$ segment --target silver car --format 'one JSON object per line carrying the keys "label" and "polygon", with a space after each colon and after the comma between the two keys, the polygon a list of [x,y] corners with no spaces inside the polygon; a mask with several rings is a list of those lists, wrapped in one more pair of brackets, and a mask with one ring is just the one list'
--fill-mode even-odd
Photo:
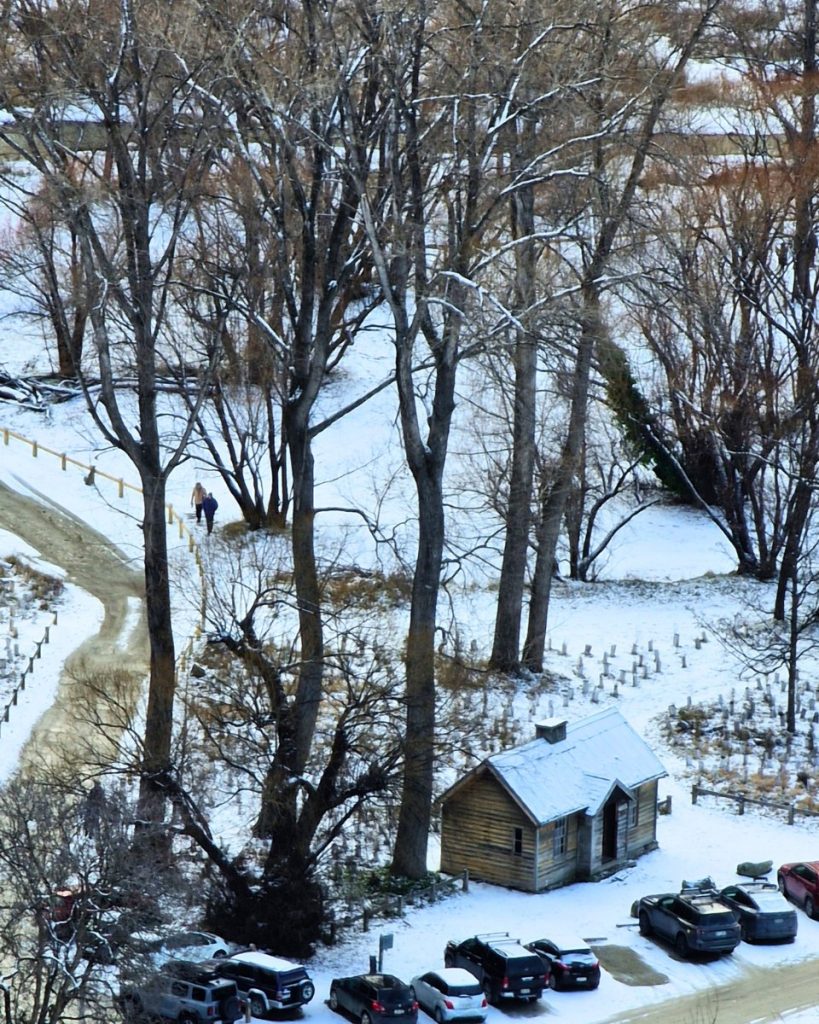
{"label": "silver car", "polygon": [[485,1021],[488,1010],[488,1004],[481,985],[473,974],[462,968],[453,967],[429,971],[414,978],[411,983],[417,1002],[423,1010],[441,1024],[446,1021]]}

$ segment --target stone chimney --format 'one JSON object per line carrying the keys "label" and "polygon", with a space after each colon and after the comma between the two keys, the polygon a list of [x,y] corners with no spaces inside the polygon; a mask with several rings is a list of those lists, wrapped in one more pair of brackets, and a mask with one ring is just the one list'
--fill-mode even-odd
{"label": "stone chimney", "polygon": [[536,734],[536,738],[543,739],[552,744],[558,743],[566,739],[567,720],[554,717],[535,723]]}

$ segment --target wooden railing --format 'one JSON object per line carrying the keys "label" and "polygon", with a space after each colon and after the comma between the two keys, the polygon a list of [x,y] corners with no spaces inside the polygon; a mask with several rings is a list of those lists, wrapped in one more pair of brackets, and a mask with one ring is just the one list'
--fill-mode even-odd
{"label": "wooden railing", "polygon": [[707,796],[732,801],[737,804],[737,815],[744,815],[746,805],[754,805],[769,809],[786,812],[788,824],[793,826],[797,813],[807,817],[819,817],[819,810],[799,807],[793,803],[778,802],[759,798],[750,797],[744,794],[721,792],[704,788],[698,783],[693,783],[691,791],[692,804],[697,804],[699,796]]}
{"label": "wooden railing", "polygon": [[[61,471],[65,472],[72,467],[84,473],[84,482],[90,486],[97,485],[99,480],[106,481],[115,485],[118,498],[123,499],[127,491],[142,495],[142,488],[93,466],[84,463],[63,452],[56,451],[5,427],[1,430],[3,443],[7,447],[13,440],[29,447],[34,458],[44,455],[57,459]],[[184,540],[187,535],[187,547],[194,559],[199,577],[200,589],[199,623],[177,657],[177,671],[185,671],[195,645],[203,631],[206,620],[207,604],[207,584],[199,547],[192,532],[184,520],[175,510],[172,504],[166,504],[168,526],[177,526],[179,538]],[[9,708],[17,703],[18,691],[25,688],[25,672],[20,684],[15,689],[11,702],[6,706],[3,721],[8,722]],[[33,668],[33,660],[28,667]]]}

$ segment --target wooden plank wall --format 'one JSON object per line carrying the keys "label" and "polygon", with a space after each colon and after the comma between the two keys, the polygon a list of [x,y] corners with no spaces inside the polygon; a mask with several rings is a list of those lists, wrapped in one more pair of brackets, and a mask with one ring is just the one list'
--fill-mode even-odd
{"label": "wooden plank wall", "polygon": [[[448,874],[458,874],[466,868],[473,878],[526,891],[542,891],[610,869],[612,862],[601,863],[602,813],[593,821],[587,821],[581,813],[568,818],[566,852],[555,859],[553,855],[554,823],[548,823],[537,832],[525,814],[490,774],[478,776],[452,796],[442,807],[441,838],[441,870]],[[655,780],[637,789],[639,811],[637,827],[629,828],[626,857],[633,858],[656,847],[657,797],[658,785]],[[580,842],[580,829],[589,829],[592,847],[590,864],[578,864],[579,851],[585,847]],[[523,848],[521,855],[515,855],[513,845],[515,827],[523,829]]]}
{"label": "wooden plank wall", "polygon": [[[454,794],[442,807],[441,836],[441,870],[448,874],[459,874],[465,867],[474,878],[527,891],[534,891],[535,830],[530,820],[491,776],[486,774],[477,777]],[[523,846],[521,855],[514,854],[514,831],[515,827],[523,829]]]}
{"label": "wooden plank wall", "polygon": [[553,852],[553,846],[555,823],[548,823],[540,829],[540,854],[538,866],[538,890],[556,887],[575,880],[578,870],[578,844],[580,815],[572,815],[567,821],[567,834],[566,851],[555,859]]}
{"label": "wooden plank wall", "polygon": [[628,853],[630,857],[638,856],[643,852],[656,848],[658,782],[654,780],[638,788],[639,813],[637,826],[628,830]]}

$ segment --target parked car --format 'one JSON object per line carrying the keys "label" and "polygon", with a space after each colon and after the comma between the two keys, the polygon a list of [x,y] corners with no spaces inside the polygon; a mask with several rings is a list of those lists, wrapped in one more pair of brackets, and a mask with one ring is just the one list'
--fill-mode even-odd
{"label": "parked car", "polygon": [[688,957],[696,953],[718,955],[731,953],[741,939],[740,927],[732,909],[720,900],[717,891],[692,890],[679,893],[649,895],[638,900],[635,908],[641,934],[645,936],[657,935],[672,944],[680,957]]}
{"label": "parked car", "polygon": [[488,1003],[480,983],[473,974],[463,968],[455,967],[445,968],[429,971],[412,979],[411,986],[420,1007],[440,1024],[446,1021],[484,1021],[488,1011]]}
{"label": "parked car", "polygon": [[445,948],[444,957],[445,967],[462,967],[474,975],[481,984],[489,1003],[495,1003],[506,997],[525,999],[531,1001],[539,999],[548,983],[548,970],[539,956],[529,951],[516,939],[505,932],[480,934],[459,942],[450,939]]}
{"label": "parked car", "polygon": [[296,1008],[308,1003],[314,997],[315,987],[304,966],[281,958],[254,951],[245,951],[211,962],[214,969],[223,977],[233,980],[236,984],[241,998],[247,1002],[254,1017],[263,1017],[272,1011]]}
{"label": "parked car", "polygon": [[345,1011],[364,1024],[383,1024],[387,1021],[416,1022],[418,1005],[411,988],[397,977],[387,974],[369,974],[332,979],[328,1004],[335,1011]]}
{"label": "parked car", "polygon": [[222,977],[209,968],[198,963],[172,960],[160,970],[140,984],[123,987],[117,999],[125,1017],[156,1017],[181,1024],[212,1024],[216,1021],[233,1024],[243,1015],[236,983]]}
{"label": "parked car", "polygon": [[720,897],[738,916],[742,940],[749,942],[763,942],[794,941],[798,926],[796,913],[789,905],[775,883],[763,881],[750,881],[730,885],[720,890]]}
{"label": "parked car", "polygon": [[810,918],[814,918],[819,908],[819,861],[786,863],[780,866],[777,873],[778,887],[781,893],[803,907],[805,912]]}
{"label": "parked car", "polygon": [[227,956],[230,951],[229,945],[220,937],[211,933],[199,931],[176,931],[163,934],[157,933],[138,932],[131,936],[128,945],[135,954],[146,956],[157,968],[170,959],[177,959],[189,961],[200,961]]}
{"label": "parked car", "polygon": [[552,938],[541,938],[526,944],[526,948],[540,956],[548,968],[549,985],[552,990],[575,989],[597,989],[600,981],[600,968],[599,961],[587,944],[576,938],[563,936],[558,939]]}

